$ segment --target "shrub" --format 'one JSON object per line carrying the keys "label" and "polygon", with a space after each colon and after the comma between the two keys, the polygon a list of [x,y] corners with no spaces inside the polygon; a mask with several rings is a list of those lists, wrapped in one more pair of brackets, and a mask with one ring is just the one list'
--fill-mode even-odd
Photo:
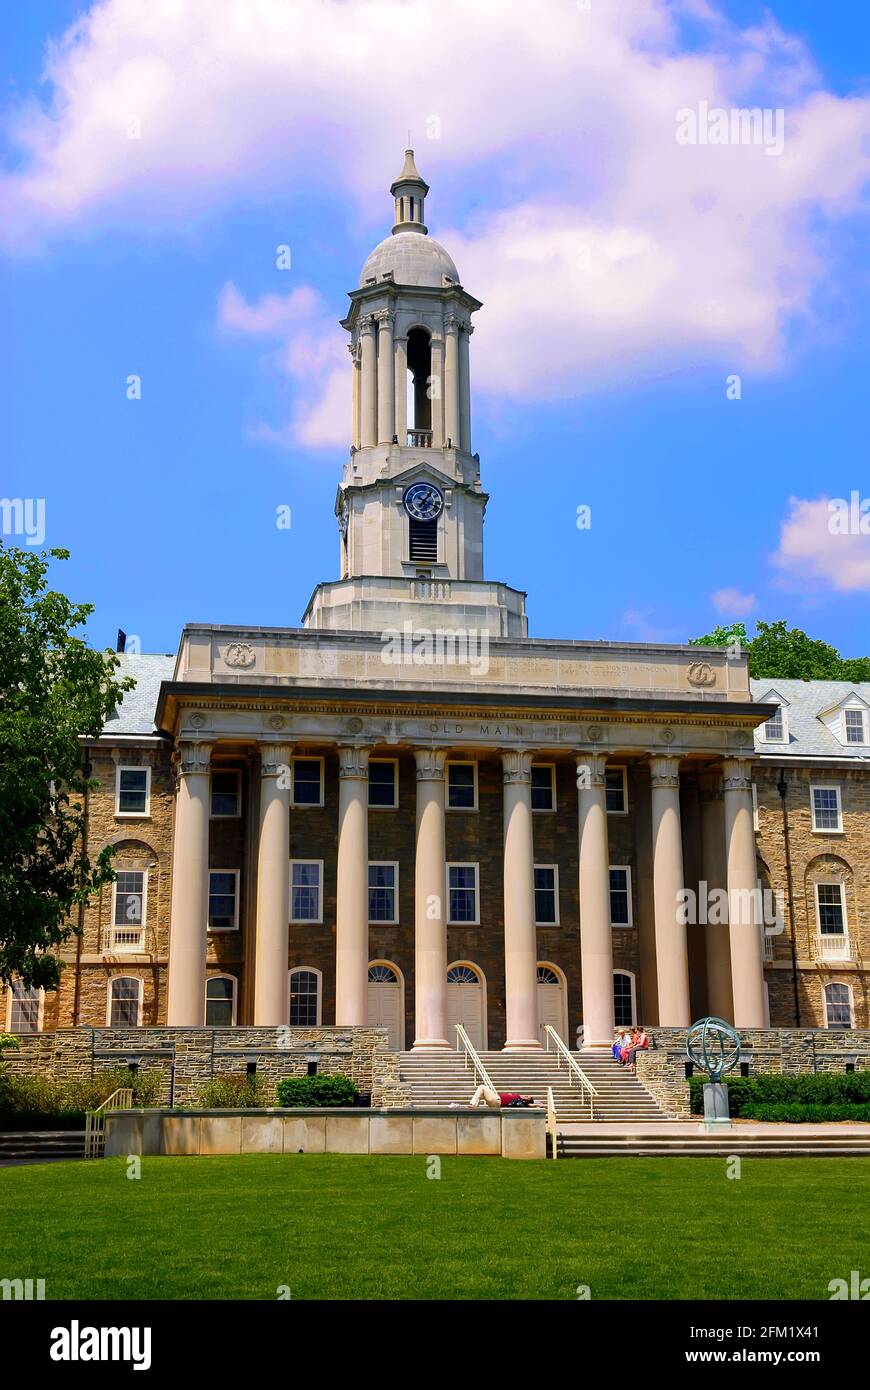
{"label": "shrub", "polygon": [[[731,1116],[745,1115],[745,1106],[760,1105],[812,1105],[822,1107],[870,1103],[870,1070],[861,1072],[777,1074],[761,1074],[744,1078],[739,1076],[725,1079],[728,1087]],[[694,1075],[690,1080],[691,1111],[696,1114],[703,1114],[703,1086],[707,1078],[702,1075]]]}
{"label": "shrub", "polygon": [[352,1080],[343,1074],[324,1074],[320,1075],[283,1078],[277,1083],[277,1105],[283,1107],[351,1107],[355,1105],[359,1095],[359,1089]]}
{"label": "shrub", "polygon": [[139,1106],[155,1104],[159,1097],[164,1075],[159,1069],[133,1075],[127,1068],[111,1068],[92,1077],[61,1080],[51,1076],[0,1072],[0,1128],[7,1130],[16,1129],[84,1126],[84,1112],[98,1108],[116,1089],[127,1088],[133,1089],[133,1104]]}
{"label": "shrub", "polygon": [[741,1112],[743,1118],[761,1121],[773,1121],[793,1123],[822,1123],[842,1121],[870,1121],[870,1103],[844,1103],[828,1105],[791,1103],[772,1104],[752,1103],[745,1105]]}
{"label": "shrub", "polygon": [[228,1109],[263,1108],[270,1104],[270,1089],[262,1077],[256,1074],[252,1076],[242,1075],[230,1075],[214,1078],[203,1087],[199,1095],[198,1105],[206,1109]]}

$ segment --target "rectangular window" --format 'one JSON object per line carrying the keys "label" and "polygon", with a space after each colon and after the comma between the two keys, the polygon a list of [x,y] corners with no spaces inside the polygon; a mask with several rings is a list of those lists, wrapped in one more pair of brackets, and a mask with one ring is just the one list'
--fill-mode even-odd
{"label": "rectangular window", "polygon": [[8,1026],[9,1032],[19,1036],[40,1032],[43,994],[39,987],[26,988],[18,981],[13,981],[9,991]]}
{"label": "rectangular window", "polygon": [[558,901],[558,868],[553,865],[535,865],[534,873],[535,922],[539,925],[559,925]]}
{"label": "rectangular window", "polygon": [[112,916],[111,949],[138,949],[143,945],[147,906],[147,871],[119,870],[114,885]]}
{"label": "rectangular window", "polygon": [[213,772],[211,776],[211,818],[238,818],[240,814],[240,772],[234,771]]}
{"label": "rectangular window", "polygon": [[629,866],[610,866],[609,872],[610,890],[610,905],[611,925],[618,927],[630,927],[632,923],[631,898],[631,872]]}
{"label": "rectangular window", "polygon": [[228,976],[216,976],[207,980],[206,995],[206,1010],[205,1025],[211,1027],[232,1027],[235,1022],[235,981]]}
{"label": "rectangular window", "polygon": [[112,980],[110,986],[109,1026],[120,1028],[135,1028],[140,1026],[140,1016],[142,981],[131,977],[120,977]]}
{"label": "rectangular window", "polygon": [[115,814],[121,816],[148,816],[150,812],[150,768],[128,767],[118,767],[116,777],[116,799]]}
{"label": "rectangular window", "polygon": [[827,1029],[851,1029],[853,1025],[850,989],[848,985],[841,983],[831,983],[825,987],[826,1025]]}
{"label": "rectangular window", "polygon": [[474,864],[448,864],[448,921],[452,924],[478,924],[478,866]]}
{"label": "rectangular window", "polygon": [[477,810],[477,764],[473,762],[449,762],[447,766],[447,808],[451,810]]}
{"label": "rectangular window", "polygon": [[370,760],[368,768],[368,806],[378,808],[396,808],[398,804],[398,764],[396,760]]}
{"label": "rectangular window", "polygon": [[238,890],[239,870],[216,869],[209,872],[209,888],[208,929],[212,931],[223,931],[236,930],[238,926]]}
{"label": "rectangular window", "polygon": [[838,832],[842,830],[840,791],[838,786],[828,785],[811,787],[812,807],[812,829],[817,832]]}
{"label": "rectangular window", "polygon": [[297,806],[323,806],[323,758],[296,758],[292,760],[293,782],[292,805]]}
{"label": "rectangular window", "polygon": [[291,923],[322,922],[322,861],[291,861]]}
{"label": "rectangular window", "polygon": [[774,715],[764,723],[762,737],[765,742],[784,742],[784,726],[782,708],[780,705]]}
{"label": "rectangular window", "polygon": [[538,812],[552,812],[556,810],[555,770],[554,764],[533,764],[531,768],[531,800],[532,810]]}
{"label": "rectangular window", "polygon": [[818,928],[822,935],[843,935],[845,931],[845,908],[842,883],[818,883],[815,885]]}
{"label": "rectangular window", "polygon": [[846,742],[850,744],[862,744],[866,742],[865,735],[865,715],[863,710],[857,709],[846,709],[844,713],[845,735]]}
{"label": "rectangular window", "polygon": [[371,862],[368,869],[369,923],[398,923],[397,894],[398,865],[394,863],[381,863]]}
{"label": "rectangular window", "polygon": [[627,769],[623,767],[605,769],[605,785],[606,807],[607,812],[613,814],[622,814],[626,812],[628,807],[627,784]]}

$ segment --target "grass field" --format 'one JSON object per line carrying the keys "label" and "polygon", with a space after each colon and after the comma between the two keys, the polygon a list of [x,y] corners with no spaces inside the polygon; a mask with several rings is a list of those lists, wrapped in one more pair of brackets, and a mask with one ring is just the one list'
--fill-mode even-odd
{"label": "grass field", "polygon": [[579,1285],[589,1285],[592,1298],[705,1298],[826,1299],[828,1282],[866,1266],[870,1202],[870,1166],[863,1160],[744,1160],[740,1179],[727,1179],[725,1162],[715,1159],[607,1159],[540,1163],[445,1157],[439,1179],[428,1179],[426,1158],[302,1155],[143,1159],[141,1179],[128,1179],[126,1159],[0,1169],[0,1277],[45,1277],[47,1298],[191,1299],[276,1299],[279,1286],[289,1286],[293,1299],[575,1299]]}

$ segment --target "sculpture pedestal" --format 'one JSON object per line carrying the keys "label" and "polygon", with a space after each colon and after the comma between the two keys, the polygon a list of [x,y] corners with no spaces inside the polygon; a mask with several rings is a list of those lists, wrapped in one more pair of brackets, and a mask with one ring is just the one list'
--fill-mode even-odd
{"label": "sculpture pedestal", "polygon": [[729,1108],[728,1091],[727,1085],[721,1082],[707,1082],[703,1088],[704,1116],[703,1128],[707,1131],[717,1131],[732,1128]]}

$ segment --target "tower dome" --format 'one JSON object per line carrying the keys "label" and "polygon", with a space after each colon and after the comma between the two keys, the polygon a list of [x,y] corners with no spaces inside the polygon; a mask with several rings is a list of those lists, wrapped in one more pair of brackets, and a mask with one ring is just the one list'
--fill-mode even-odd
{"label": "tower dome", "polygon": [[459,284],[459,275],[454,262],[443,246],[428,235],[424,219],[425,198],[429,188],[416,168],[413,149],[405,150],[404,166],[390,189],[395,201],[395,221],[391,234],[372,251],[365,263],[359,281],[359,288],[381,281],[386,273],[397,284],[441,288],[450,283]]}

